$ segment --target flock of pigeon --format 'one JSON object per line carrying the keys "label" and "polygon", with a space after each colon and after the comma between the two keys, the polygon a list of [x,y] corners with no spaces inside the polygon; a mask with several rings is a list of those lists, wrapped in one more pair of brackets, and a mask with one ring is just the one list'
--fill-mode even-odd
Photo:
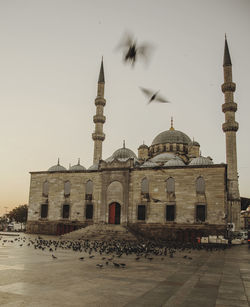
{"label": "flock of pigeon", "polygon": [[[122,37],[121,41],[116,48],[116,50],[118,50],[122,49],[123,51],[123,59],[124,63],[129,63],[133,68],[134,66],[136,61],[141,58],[148,62],[150,55],[150,54],[153,48],[152,44],[146,43],[138,45],[137,41],[136,40],[131,34],[127,33]],[[140,86],[141,91],[147,96],[148,100],[148,104],[152,102],[168,103],[171,101],[169,101],[165,98],[163,96],[159,95],[159,91],[154,91],[141,87]]]}
{"label": "flock of pigeon", "polygon": [[[49,252],[54,260],[60,257],[56,254],[60,250],[67,250],[80,253],[79,261],[83,261],[87,259],[101,259],[102,263],[96,264],[96,267],[101,268],[108,266],[112,266],[116,268],[126,268],[127,266],[125,260],[128,256],[137,262],[144,261],[151,262],[155,259],[162,261],[167,258],[174,258],[176,252],[183,252],[184,254],[183,258],[187,260],[193,260],[190,256],[192,250],[204,250],[209,252],[227,249],[227,245],[219,244],[210,244],[204,245],[196,243],[186,243],[186,244],[169,241],[170,242],[134,241],[117,240],[103,241],[75,240],[74,241],[58,239],[45,239],[40,236],[33,238],[22,236],[14,239],[5,239],[4,237],[0,238],[1,245],[4,246],[12,243],[21,247],[32,247],[37,250]],[[121,258],[123,259],[121,263]]]}

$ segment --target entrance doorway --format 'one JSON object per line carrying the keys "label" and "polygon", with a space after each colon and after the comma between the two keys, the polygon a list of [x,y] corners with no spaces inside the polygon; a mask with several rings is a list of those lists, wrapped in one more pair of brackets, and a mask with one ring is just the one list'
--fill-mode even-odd
{"label": "entrance doorway", "polygon": [[121,207],[119,203],[114,202],[109,205],[109,224],[120,224],[120,217]]}

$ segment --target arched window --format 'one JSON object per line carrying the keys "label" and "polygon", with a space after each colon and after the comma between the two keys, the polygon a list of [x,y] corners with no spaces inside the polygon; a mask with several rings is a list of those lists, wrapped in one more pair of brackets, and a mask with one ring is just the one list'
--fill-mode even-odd
{"label": "arched window", "polygon": [[47,218],[48,214],[48,204],[42,204],[41,207],[41,218]]}
{"label": "arched window", "polygon": [[63,206],[62,217],[66,219],[67,218],[69,218],[70,206],[69,204],[64,204]]}
{"label": "arched window", "polygon": [[65,197],[68,197],[70,194],[71,186],[70,181],[66,181],[64,184],[64,193]]}
{"label": "arched window", "polygon": [[199,194],[205,194],[205,181],[203,177],[198,177],[196,181],[196,193]]}
{"label": "arched window", "polygon": [[43,189],[42,193],[44,197],[48,197],[49,184],[47,180],[43,183]]}
{"label": "arched window", "polygon": [[86,187],[85,198],[87,200],[92,200],[93,188],[93,182],[90,180],[89,179],[86,183]]}
{"label": "arched window", "polygon": [[175,182],[174,178],[170,177],[166,180],[166,192],[169,193],[175,193]]}
{"label": "arched window", "polygon": [[144,194],[148,194],[149,192],[149,182],[147,178],[146,177],[142,179],[141,184],[141,193]]}

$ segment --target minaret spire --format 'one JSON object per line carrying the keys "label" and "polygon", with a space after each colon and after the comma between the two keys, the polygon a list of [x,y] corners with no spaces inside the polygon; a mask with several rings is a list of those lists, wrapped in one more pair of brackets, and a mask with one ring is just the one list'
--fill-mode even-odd
{"label": "minaret spire", "polygon": [[103,64],[103,56],[102,59],[100,71],[99,76],[98,83],[105,83],[104,71]]}
{"label": "minaret spire", "polygon": [[103,124],[105,123],[106,119],[104,115],[103,116],[104,107],[106,103],[106,101],[104,98],[104,91],[105,81],[104,74],[103,61],[103,57],[102,59],[99,76],[98,81],[97,92],[97,96],[95,100],[96,110],[96,115],[93,116],[93,121],[95,124],[95,130],[93,134],[92,133],[92,138],[94,142],[94,151],[93,164],[95,164],[99,162],[102,158],[102,142],[103,142],[105,138],[105,134],[103,132]]}
{"label": "minaret spire", "polygon": [[226,34],[225,37],[225,41],[224,54],[223,63],[223,67],[228,66],[232,66],[231,59],[228,46]]}
{"label": "minaret spire", "polygon": [[235,120],[235,113],[237,110],[237,105],[234,101],[234,93],[236,88],[236,84],[232,80],[232,66],[227,40],[225,36],[224,56],[223,60],[224,82],[221,87],[224,94],[224,103],[222,106],[222,110],[225,114],[225,123],[223,123],[222,128],[225,133],[226,137],[226,151],[227,173],[228,202],[228,206],[229,218],[228,222],[234,222],[236,229],[239,229],[240,199],[238,181],[237,158],[236,137],[236,133],[238,129],[239,125]]}

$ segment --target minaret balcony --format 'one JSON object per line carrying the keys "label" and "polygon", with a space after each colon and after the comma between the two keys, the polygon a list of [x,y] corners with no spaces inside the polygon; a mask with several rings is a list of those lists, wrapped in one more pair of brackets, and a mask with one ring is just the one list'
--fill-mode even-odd
{"label": "minaret balcony", "polygon": [[223,104],[222,107],[222,111],[225,113],[228,111],[236,112],[237,110],[237,104],[234,102],[227,102]]}
{"label": "minaret balcony", "polygon": [[104,141],[105,137],[105,134],[103,133],[92,133],[92,138],[94,141],[99,140],[100,141]]}
{"label": "minaret balcony", "polygon": [[229,122],[223,123],[222,128],[224,132],[232,131],[236,131],[234,132],[238,131],[239,125],[236,121],[232,122]]}
{"label": "minaret balcony", "polygon": [[236,88],[236,84],[233,82],[225,82],[227,83],[223,83],[221,86],[222,91],[223,93],[228,92],[235,92]]}
{"label": "minaret balcony", "polygon": [[92,117],[94,118],[93,119],[94,123],[103,123],[104,124],[106,120],[106,117],[102,115],[96,115]]}
{"label": "minaret balcony", "polygon": [[97,97],[95,100],[95,104],[96,106],[100,105],[105,106],[106,104],[106,100],[105,99],[101,97]]}

